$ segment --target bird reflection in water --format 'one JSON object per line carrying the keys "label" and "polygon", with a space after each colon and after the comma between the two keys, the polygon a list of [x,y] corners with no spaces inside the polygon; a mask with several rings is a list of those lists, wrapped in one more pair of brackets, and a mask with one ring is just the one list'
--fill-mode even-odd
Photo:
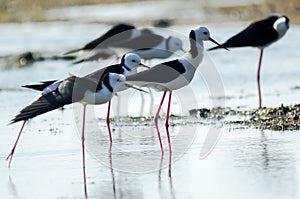
{"label": "bird reflection in water", "polygon": [[16,186],[13,181],[11,176],[9,176],[8,186],[9,186],[11,194],[15,197],[13,198],[19,198]]}
{"label": "bird reflection in water", "polygon": [[110,170],[112,181],[113,191],[113,195],[114,199],[116,199],[116,194],[115,179],[114,172],[112,162],[112,144],[110,144],[108,155],[109,159]]}
{"label": "bird reflection in water", "polygon": [[261,130],[261,142],[262,150],[263,166],[264,170],[268,170],[270,158],[269,159],[268,148],[267,139],[265,134],[263,130]]}
{"label": "bird reflection in water", "polygon": [[[172,152],[169,153],[168,164],[168,179],[170,190],[171,198],[174,199],[176,198],[175,191],[173,186],[172,171]],[[161,154],[161,155],[159,171],[158,172],[158,179],[159,191],[162,192],[162,177],[161,177],[163,166],[164,153]]]}

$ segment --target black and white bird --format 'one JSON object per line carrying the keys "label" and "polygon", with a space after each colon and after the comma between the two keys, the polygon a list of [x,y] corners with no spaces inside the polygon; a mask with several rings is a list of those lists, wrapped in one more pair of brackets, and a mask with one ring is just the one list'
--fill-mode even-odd
{"label": "black and white bird", "polygon": [[[148,32],[136,37],[126,41],[118,45],[112,45],[108,47],[115,49],[120,49],[137,54],[143,59],[147,60],[156,59],[166,59],[172,55],[176,52],[180,50],[184,52],[183,47],[183,43],[181,39],[173,36],[165,37],[161,35],[156,34],[152,32]],[[99,51],[90,56],[75,62],[75,64],[80,63],[87,61],[95,61],[99,60],[99,57],[103,57],[102,53],[103,54],[107,52]],[[113,53],[106,50],[109,54],[113,54]]]}
{"label": "black and white bird", "polygon": [[[127,53],[122,56],[120,64],[116,64],[105,67],[83,77],[85,79],[87,79],[95,82],[99,82],[103,77],[109,73],[113,73],[120,74],[126,76],[137,73],[137,69],[138,67],[142,67],[149,68],[149,67],[141,63],[141,59],[138,55],[131,53]],[[23,87],[41,91],[46,92],[48,92],[52,90],[60,81],[54,80],[50,80],[52,81],[44,81],[39,84],[35,84],[22,86]],[[112,143],[112,138],[110,126],[110,113],[111,101],[109,101],[108,106],[106,121],[109,135],[110,143]],[[115,90],[115,92],[120,92],[126,89],[128,89],[128,85],[123,85],[119,84]]]}
{"label": "black and white bird", "polygon": [[259,97],[259,106],[261,109],[262,103],[260,84],[260,72],[263,53],[264,48],[270,45],[278,40],[284,36],[289,28],[289,18],[286,16],[273,15],[268,18],[251,23],[250,25],[239,33],[230,38],[224,43],[220,46],[214,47],[208,50],[212,50],[220,48],[249,47],[256,47],[260,49],[260,55],[257,74],[258,93]]}
{"label": "black and white bird", "polygon": [[142,58],[146,60],[155,59],[165,59],[169,57],[174,53],[179,50],[184,51],[183,48],[183,43],[181,39],[173,36],[165,37],[157,34],[151,33],[147,34],[144,34],[134,38],[128,41],[123,43],[121,47],[125,49],[131,50],[131,52],[137,54]]}
{"label": "black and white bird", "polygon": [[[125,42],[126,42],[134,38],[143,34],[143,30],[139,29],[134,26],[126,24],[119,24],[115,26],[114,26],[105,33],[99,37],[83,46],[82,48],[72,50],[65,53],[63,54],[66,55],[71,55],[75,53],[82,52],[89,52],[95,49],[101,50],[100,52],[104,54],[103,49],[107,48],[111,46],[118,46]],[[147,29],[145,32],[148,33]],[[109,52],[104,52],[107,53]]]}
{"label": "black and white bird", "polygon": [[[84,188],[85,194],[87,193],[86,186],[85,158],[84,138],[85,124],[85,119],[86,105],[90,104],[94,105],[103,104],[109,102],[113,96],[116,91],[117,85],[124,85],[128,87],[136,88],[126,83],[125,82],[125,76],[120,74],[112,73],[106,73],[101,80],[97,82],[87,78],[83,78],[74,76],[71,76],[63,80],[55,82],[43,90],[40,97],[30,105],[22,109],[18,115],[16,115],[14,119],[12,119],[10,124],[18,122],[23,120],[23,123],[14,145],[10,153],[7,158],[9,161],[9,168],[18,142],[26,122],[28,120],[45,113],[59,108],[69,104],[78,102],[83,104],[82,139],[82,152],[83,166]],[[135,88],[139,91],[141,89]]]}
{"label": "black and white bird", "polygon": [[163,91],[164,93],[160,103],[159,107],[155,116],[154,121],[157,132],[158,137],[161,150],[163,153],[163,148],[159,130],[157,122],[158,122],[158,118],[166,93],[169,92],[169,98],[166,119],[165,123],[169,147],[171,153],[171,144],[168,127],[168,124],[172,91],[179,89],[189,84],[193,78],[196,70],[199,65],[202,61],[203,57],[203,49],[204,51],[203,41],[209,40],[220,46],[216,41],[211,38],[209,30],[205,27],[199,27],[191,30],[189,35],[190,43],[190,50],[184,54],[181,58],[166,62],[164,62],[154,66],[148,70],[137,73],[126,77],[126,82],[135,85],[142,87],[149,87],[154,89],[158,91]]}
{"label": "black and white bird", "polygon": [[[48,81],[38,85],[28,85],[23,87],[31,88],[37,90],[42,90],[41,96],[30,105],[21,110],[19,114],[12,119],[10,124],[23,121],[23,123],[14,145],[10,153],[7,158],[10,167],[12,159],[20,137],[27,120],[31,119],[37,116],[64,106],[69,104],[78,102],[82,104],[84,108],[83,111],[82,138],[82,145],[83,167],[84,180],[85,194],[86,192],[85,158],[84,147],[84,135],[85,115],[86,105],[90,104],[94,105],[103,104],[110,101],[114,94],[118,91],[123,90],[126,88],[132,88],[143,91],[125,82],[125,76],[121,74],[112,73],[109,71],[115,71],[126,74],[130,73],[130,67],[133,68],[140,64],[140,59],[137,55],[131,54],[124,56],[123,65],[116,65],[105,68],[100,71],[96,72],[84,77],[77,77],[72,75],[65,79],[60,81]],[[110,130],[109,123],[108,122],[108,126],[110,138],[110,144],[112,141]]]}

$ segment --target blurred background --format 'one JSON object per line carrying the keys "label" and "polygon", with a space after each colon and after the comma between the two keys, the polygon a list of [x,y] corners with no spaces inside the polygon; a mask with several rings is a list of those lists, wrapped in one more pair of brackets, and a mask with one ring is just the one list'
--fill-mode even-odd
{"label": "blurred background", "polygon": [[[78,74],[82,70],[93,71],[114,61],[74,65],[72,57],[62,58],[63,53],[83,46],[104,33],[113,26],[121,22],[131,24],[138,27],[148,27],[165,36],[172,34],[182,39],[184,44],[183,49],[188,50],[188,34],[190,29],[201,24],[208,27],[213,38],[221,43],[247,26],[253,21],[265,18],[274,13],[285,14],[289,17],[291,25],[286,35],[265,50],[261,75],[263,106],[270,107],[278,107],[299,104],[300,95],[299,44],[300,0],[151,0],[147,1],[119,0],[0,0],[0,156],[0,176],[1,198],[83,198],[81,164],[80,131],[74,119],[74,111],[72,106],[66,106],[64,110],[53,111],[33,119],[26,126],[14,160],[13,167],[8,169],[5,159],[17,135],[21,124],[7,125],[18,112],[36,98],[38,92],[20,87],[26,84],[34,84],[41,81],[63,79],[70,74]],[[163,158],[159,153],[153,157],[150,152],[160,152],[151,117],[148,124],[127,122],[124,126],[112,122],[115,150],[124,147],[124,152],[113,151],[113,158],[108,156],[107,150],[101,151],[103,158],[91,153],[87,156],[88,188],[91,198],[184,198],[246,198],[299,199],[300,165],[300,147],[299,131],[282,131],[285,123],[277,122],[281,128],[262,130],[259,121],[256,127],[241,124],[241,119],[230,115],[221,126],[212,118],[194,118],[197,122],[190,124],[178,117],[178,123],[175,118],[170,127],[172,140],[177,139],[179,150],[174,153],[179,155],[172,166],[173,177],[169,176],[167,166],[162,168],[160,161],[164,160],[164,165],[168,164],[167,155]],[[254,48],[237,48],[229,52],[222,50],[205,53],[204,61],[198,69],[194,79],[189,86],[174,92],[171,114],[177,116],[187,116],[190,109],[204,108],[209,111],[213,108],[217,107],[250,111],[258,107],[256,76],[259,50]],[[127,102],[125,116],[140,116],[141,97],[139,93],[124,91],[122,106]],[[113,162],[114,168],[125,165],[145,166],[142,157],[147,159],[150,164],[161,168],[141,175],[134,175],[116,170],[114,174],[108,163]],[[206,158],[200,160],[199,153],[211,127],[219,129],[223,133],[214,148]],[[92,124],[97,123],[99,129],[86,128],[93,132],[86,140],[98,141],[100,131],[106,135],[105,114],[107,106],[95,106],[98,112],[95,116],[101,120],[91,120]],[[154,109],[158,106],[162,94],[154,92]],[[134,132],[137,141],[133,145],[126,132]],[[221,95],[217,96],[211,90],[215,85],[219,86]],[[292,116],[298,130],[300,125],[297,109],[296,117]],[[152,138],[140,136],[141,132],[151,132]],[[196,102],[190,103],[184,100],[194,97]],[[205,48],[213,47],[212,43],[205,42]],[[149,107],[149,97],[145,97],[145,105]],[[166,60],[152,60],[153,65]],[[96,142],[89,149],[97,149],[94,145],[101,146]],[[173,59],[183,54],[176,54],[168,59]],[[144,111],[144,116],[149,116],[149,111]],[[116,108],[112,112],[111,116],[115,116]],[[163,132],[164,145],[167,140]],[[182,151],[181,146],[188,147]]]}
{"label": "blurred background", "polygon": [[[267,13],[272,13],[276,12],[281,13],[285,13],[293,19],[292,23],[298,23],[300,20],[299,14],[300,10],[300,1],[296,0],[289,0],[285,1],[279,0],[226,0],[222,1],[214,0],[200,0],[202,1],[192,0],[184,1],[178,0],[174,1],[166,0],[137,1],[131,0],[48,0],[44,1],[34,0],[0,0],[0,22],[17,22],[40,21],[71,20],[68,16],[68,11],[64,18],[63,15],[53,16],[48,14],[54,9],[60,9],[66,7],[71,7],[103,4],[104,7],[110,4],[123,4],[128,8],[125,10],[119,10],[120,14],[124,14],[130,12],[137,12],[136,7],[131,7],[132,3],[147,5],[147,8],[153,8],[157,9],[157,12],[161,13],[161,17],[165,17],[170,19],[174,19],[174,23],[184,23],[196,21],[208,21],[208,22],[217,20],[228,21],[234,21],[252,19],[257,19],[266,16]],[[181,19],[182,15],[177,15],[176,12],[184,9],[189,6],[195,10],[199,8],[198,13],[189,12]],[[93,22],[105,22],[101,20],[103,19],[94,17]],[[99,12],[115,12],[110,10],[104,10],[100,8]],[[148,20],[143,18],[142,20],[136,19],[136,21],[144,22]],[[111,20],[113,22],[118,19],[112,17]],[[156,15],[155,11],[150,13]],[[168,12],[161,12],[162,9]],[[202,18],[197,18],[200,14]],[[149,12],[145,12],[145,14],[149,14]]]}
{"label": "blurred background", "polygon": [[[294,24],[300,22],[300,1],[296,0],[280,1],[282,0],[226,0],[222,1],[212,0],[185,0],[187,1],[177,0],[173,1],[167,0],[147,0],[143,1],[125,0],[89,0],[85,1],[81,0],[48,0],[44,1],[34,0],[0,0],[0,24],[2,40],[0,40],[1,44],[0,55],[0,69],[28,66],[41,58],[41,54],[47,53],[55,56],[69,49],[68,45],[74,44],[70,47],[77,47],[84,42],[91,41],[110,27],[121,22],[132,24],[136,26],[145,26],[168,27],[173,25],[182,26],[187,26],[193,24],[222,23],[248,21],[252,21],[264,18],[271,14],[275,13],[286,14]],[[53,34],[45,41],[49,42],[47,47],[42,49],[37,47],[40,42],[49,33]],[[57,43],[62,39],[58,36],[64,36],[64,49],[54,48],[53,40]],[[59,35],[59,31],[63,31],[60,26],[67,27],[73,34]],[[76,37],[78,45],[76,46],[74,40],[71,41],[65,36]],[[43,25],[47,27],[48,32],[39,28]],[[19,30],[20,38],[19,42],[17,34],[13,32]],[[14,39],[20,46],[13,46]],[[82,35],[84,29],[90,29]],[[97,34],[92,32],[97,30]],[[27,33],[31,36],[29,39]],[[25,60],[19,60],[25,57]]]}

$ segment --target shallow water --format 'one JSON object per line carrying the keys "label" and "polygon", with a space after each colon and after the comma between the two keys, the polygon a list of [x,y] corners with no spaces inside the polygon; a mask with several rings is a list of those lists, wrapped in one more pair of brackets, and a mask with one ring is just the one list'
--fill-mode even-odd
{"label": "shallow water", "polygon": [[[105,118],[106,105],[95,107],[95,113],[90,112],[87,124],[87,168],[88,194],[90,198],[251,198],[288,198],[295,199],[300,197],[299,185],[300,177],[299,131],[276,132],[267,130],[263,132],[252,128],[202,121],[195,124],[185,124],[185,120],[171,120],[170,132],[172,136],[173,151],[171,168],[169,165],[169,156],[163,122],[160,121],[166,154],[161,156],[155,130],[151,122],[145,124],[137,122],[135,126],[112,123],[114,140],[111,159],[109,155],[109,147],[105,123],[97,118]],[[64,78],[69,73],[77,74],[97,69],[97,64],[84,69],[80,66],[71,66],[70,62],[62,61],[35,62],[32,66],[19,69],[1,70],[0,75],[0,129],[0,175],[1,198],[83,198],[80,138],[80,127],[81,107],[68,106],[62,111],[52,111],[27,123],[12,163],[12,168],[8,169],[5,158],[11,148],[21,124],[7,125],[9,121],[19,110],[33,101],[38,93],[24,89],[19,89],[21,85],[47,80]],[[209,52],[190,86],[175,92],[172,104],[172,115],[188,115],[188,109],[219,106],[241,107],[248,110],[257,106],[256,73],[259,51],[253,48]],[[0,49],[0,55],[17,54],[26,50],[37,51],[48,54],[59,54],[83,44],[105,31],[109,26],[105,25],[68,22],[53,22],[48,23],[0,24],[1,33],[0,42],[6,47]],[[298,46],[300,25],[292,25],[286,36],[278,42],[265,50],[261,75],[263,99],[263,106],[275,106],[299,103],[300,91],[291,89],[300,84],[298,64],[299,56]],[[134,91],[127,91],[121,94],[121,110],[117,110],[117,97],[113,101],[112,115],[118,112],[122,115],[140,115],[140,94]],[[207,24],[211,31],[212,37],[221,42],[249,23],[241,23]],[[198,24],[171,27],[173,33],[185,39],[189,29]],[[157,107],[161,93],[155,93],[155,100],[153,110]],[[143,114],[148,115],[151,110],[144,108]],[[146,104],[150,103],[149,97],[145,94]],[[207,43],[207,48],[214,45]],[[166,30],[158,30],[166,34]]]}
{"label": "shallow water", "polygon": [[[108,148],[108,143],[102,136],[101,146],[104,150],[98,152],[99,157],[90,152],[87,157],[87,167],[88,193],[91,198],[191,198],[242,198],[299,198],[299,170],[300,162],[299,149],[300,145],[298,132],[274,132],[268,131],[262,132],[250,129],[244,130],[231,130],[227,127],[222,129],[223,133],[219,141],[210,154],[205,159],[200,159],[199,156],[207,130],[206,126],[199,126],[190,146],[184,143],[184,139],[180,139],[184,148],[180,147],[180,143],[173,144],[173,162],[171,166],[171,177],[169,177],[169,153],[165,154],[161,164],[161,157],[155,136],[148,139],[139,139],[139,147],[130,139],[121,139],[127,136],[118,132],[114,133],[114,143],[112,151],[111,164],[115,170],[111,171]],[[1,164],[1,195],[6,198],[81,198],[83,194],[80,148],[79,138],[74,132],[73,126],[65,123],[60,125],[61,121],[50,118],[51,124],[55,126],[53,131],[49,130],[51,126],[41,128],[33,121],[26,129],[27,133],[23,135],[11,169],[8,169],[5,160]],[[1,157],[5,156],[10,146],[15,134],[6,132],[1,137],[2,142]],[[189,127],[182,127],[181,133],[189,138]],[[143,127],[133,127],[130,133],[142,131]],[[95,146],[94,144],[88,144],[88,151]],[[91,142],[91,135],[89,135],[87,140]],[[94,137],[93,142],[100,137]],[[100,129],[105,133],[105,128]],[[171,138],[176,139],[175,134]],[[166,136],[162,137],[166,142]]]}

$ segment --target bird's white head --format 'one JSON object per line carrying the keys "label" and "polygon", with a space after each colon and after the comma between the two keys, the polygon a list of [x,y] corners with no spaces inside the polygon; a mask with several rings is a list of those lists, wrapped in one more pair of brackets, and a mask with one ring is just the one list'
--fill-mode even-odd
{"label": "bird's white head", "polygon": [[[189,36],[191,44],[191,48],[190,52],[195,56],[196,54],[195,52],[199,47],[203,49],[203,41],[210,41],[223,48],[225,48],[222,46],[210,36],[210,32],[207,27],[201,26],[193,29],[192,29]],[[198,45],[199,46],[195,45],[195,41]],[[228,50],[227,48],[224,49]]]}
{"label": "bird's white head", "polygon": [[203,40],[203,41],[210,40],[210,31],[208,30],[209,29],[203,26],[199,26],[201,27],[198,27],[194,29],[193,30],[195,35],[195,39],[196,41]]}
{"label": "bird's white head", "polygon": [[183,47],[183,43],[181,39],[176,37],[170,36],[167,40],[167,42],[168,50],[172,52],[175,52],[179,50],[183,50],[182,45]]}
{"label": "bird's white head", "polygon": [[124,84],[126,80],[125,76],[121,74],[111,73],[108,74],[109,82],[110,86],[113,88],[120,84]]}
{"label": "bird's white head", "polygon": [[128,68],[131,69],[138,67],[140,64],[141,66],[141,58],[137,55],[133,53],[129,53],[125,54],[122,58],[121,64],[122,64]]}
{"label": "bird's white head", "polygon": [[112,73],[108,73],[109,83],[109,85],[112,89],[114,93],[117,92],[122,91],[126,89],[131,88],[135,89],[139,91],[145,92],[145,91],[134,86],[127,83],[126,82],[126,77],[124,75],[120,74]]}
{"label": "bird's white head", "polygon": [[199,43],[202,43],[202,41],[208,41],[208,40],[220,46],[220,44],[213,39],[212,38],[210,35],[210,31],[208,30],[209,29],[203,26],[199,26],[201,27],[196,28],[192,30],[191,29],[190,35],[190,39],[192,39]]}
{"label": "bird's white head", "polygon": [[286,33],[289,28],[289,18],[286,16],[282,16],[280,17],[274,22],[273,27],[278,33],[279,34],[279,38],[280,38]]}

